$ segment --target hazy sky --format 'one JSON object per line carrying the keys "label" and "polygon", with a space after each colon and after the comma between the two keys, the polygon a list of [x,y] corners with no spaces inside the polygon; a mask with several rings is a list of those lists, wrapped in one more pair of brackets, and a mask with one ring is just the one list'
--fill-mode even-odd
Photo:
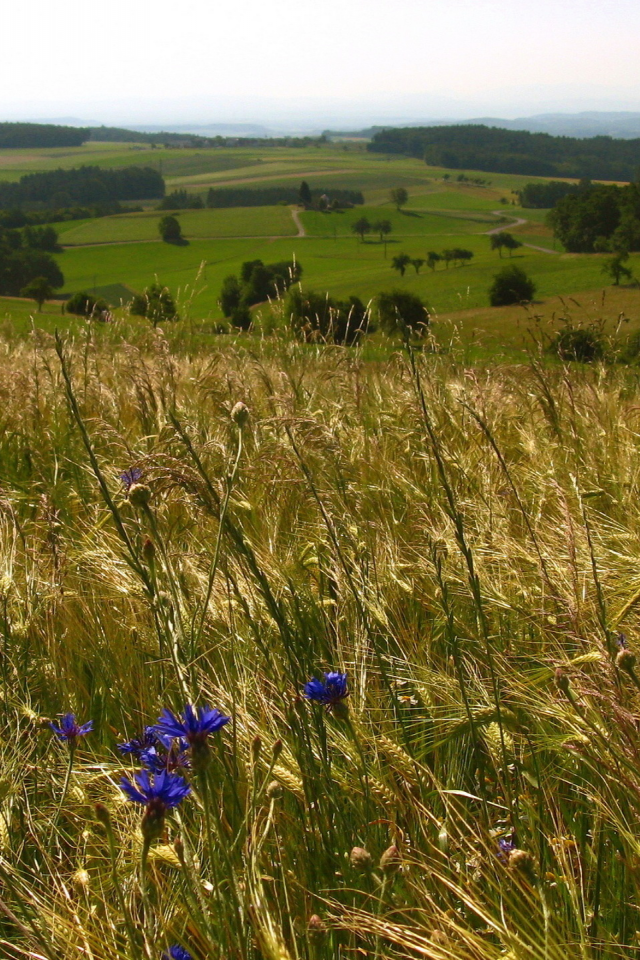
{"label": "hazy sky", "polygon": [[502,110],[502,116],[553,109],[640,109],[640,0],[358,0],[152,0],[108,0],[99,4],[88,0],[21,0],[20,4],[2,0],[3,51],[0,60],[0,118],[71,115],[112,122],[117,119],[175,119],[179,113],[187,120],[266,119],[270,111],[296,111],[306,105],[311,112],[371,112],[441,116]]}

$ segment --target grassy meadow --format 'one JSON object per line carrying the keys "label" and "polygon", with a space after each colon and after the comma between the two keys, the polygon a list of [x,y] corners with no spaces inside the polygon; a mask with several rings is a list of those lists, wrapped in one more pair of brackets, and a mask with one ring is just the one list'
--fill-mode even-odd
{"label": "grassy meadow", "polygon": [[[0,754],[0,957],[22,960],[640,960],[640,677],[635,665],[640,633],[639,382],[636,365],[563,363],[544,349],[566,323],[600,330],[612,358],[640,328],[637,285],[604,286],[601,255],[568,255],[553,241],[541,211],[521,211],[511,192],[529,178],[483,175],[486,185],[456,182],[414,160],[369,156],[357,145],[293,149],[200,151],[92,144],[70,151],[0,151],[0,178],[82,162],[159,164],[173,189],[251,182],[362,188],[366,205],[341,213],[297,212],[286,206],[181,212],[185,245],[160,243],[155,210],[59,224],[65,291],[94,290],[115,305],[110,322],[86,321],[62,312],[62,302],[0,298]],[[429,336],[412,350],[379,330],[353,348],[293,342],[280,301],[257,306],[253,331],[220,333],[219,286],[247,260],[284,261],[294,255],[303,266],[302,287],[367,301],[386,288],[418,292],[433,311]],[[495,271],[510,262],[523,267],[538,284],[535,303],[489,308],[487,290]],[[181,321],[154,328],[122,305],[156,278],[175,293]],[[393,272],[390,259],[401,251],[418,258],[454,245],[474,251],[466,266]],[[526,218],[513,232],[527,245],[501,260],[485,232]],[[388,243],[354,237],[350,226],[361,215],[393,222]],[[403,184],[411,197],[401,213],[388,202],[388,189]]]}
{"label": "grassy meadow", "polygon": [[[548,369],[536,362],[471,371],[452,358],[396,353],[383,362],[368,361],[361,349],[268,344],[178,353],[160,330],[115,345],[99,339],[90,325],[59,345],[45,332],[5,347],[0,358],[3,422],[0,444],[2,495],[2,648],[0,698],[4,728],[0,782],[0,941],[4,957],[61,960],[147,960],[178,944],[196,960],[330,960],[349,957],[490,960],[571,960],[634,957],[640,953],[638,678],[634,668],[638,621],[638,378],[624,369]],[[217,707],[229,721],[197,746],[167,756],[190,793],[173,808],[128,801],[120,784],[140,768],[133,755],[118,751],[168,708],[178,715],[187,703]],[[329,708],[305,696],[305,683],[330,671],[346,673],[349,696]],[[61,741],[48,726],[69,712],[93,730]],[[136,469],[129,492],[119,474]]]}

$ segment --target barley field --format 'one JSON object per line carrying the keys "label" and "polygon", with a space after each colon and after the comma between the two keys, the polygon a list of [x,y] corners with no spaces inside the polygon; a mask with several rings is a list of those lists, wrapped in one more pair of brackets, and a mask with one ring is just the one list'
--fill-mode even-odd
{"label": "barley field", "polygon": [[633,370],[543,365],[467,369],[451,358],[398,351],[383,362],[367,362],[358,349],[260,343],[175,353],[159,328],[141,342],[99,343],[89,333],[58,341],[45,333],[2,347],[0,463],[0,953],[12,960],[302,960],[427,958],[431,960],[587,960],[640,956],[640,704],[635,652],[640,604],[640,384]]}

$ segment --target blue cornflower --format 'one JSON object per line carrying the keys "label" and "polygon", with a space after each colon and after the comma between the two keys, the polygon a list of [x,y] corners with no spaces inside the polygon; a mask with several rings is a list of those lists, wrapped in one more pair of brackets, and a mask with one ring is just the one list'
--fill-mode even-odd
{"label": "blue cornflower", "polygon": [[191,954],[185,949],[179,945],[175,944],[169,948],[168,952],[163,952],[160,960],[193,960]]}
{"label": "blue cornflower", "polygon": [[186,704],[181,718],[176,716],[173,712],[165,708],[158,719],[155,730],[159,737],[169,737],[175,739],[183,738],[192,750],[193,766],[196,771],[204,769],[209,761],[208,735],[217,731],[230,721],[230,717],[224,715],[218,710],[205,705],[196,709],[190,704]]}
{"label": "blue cornflower", "polygon": [[147,770],[143,770],[139,773],[134,775],[137,787],[127,778],[123,777],[120,782],[121,788],[130,800],[147,806],[162,807],[163,811],[178,806],[191,790],[190,786],[181,777],[170,774],[164,771],[155,775],[152,783],[150,774]]}
{"label": "blue cornflower", "polygon": [[189,743],[183,738],[173,740],[163,737],[156,741],[163,744],[168,752],[161,753],[155,745],[140,752],[140,759],[144,766],[154,773],[158,773],[164,770],[171,772],[180,768],[188,768],[190,764],[188,755]]}
{"label": "blue cornflower", "polygon": [[133,467],[122,472],[119,477],[127,493],[128,493],[131,487],[139,482],[143,475],[142,469]]}
{"label": "blue cornflower", "polygon": [[329,672],[324,674],[324,681],[314,678],[305,684],[304,689],[305,696],[309,699],[323,704],[328,708],[333,708],[346,698],[349,694],[347,682],[347,674],[338,672]]}
{"label": "blue cornflower", "polygon": [[77,738],[85,735],[93,730],[93,721],[89,721],[83,725],[77,725],[74,714],[68,713],[62,717],[59,728],[53,723],[48,724],[59,739],[67,742],[71,745],[75,745]]}
{"label": "blue cornflower", "polygon": [[185,738],[191,748],[206,743],[208,734],[218,731],[223,726],[230,721],[230,717],[222,715],[220,711],[205,705],[197,708],[197,712],[191,704],[186,704],[181,720],[171,711],[165,708],[162,712],[154,729],[158,735],[174,738]]}
{"label": "blue cornflower", "polygon": [[134,775],[136,786],[127,778],[123,777],[120,782],[120,787],[130,800],[145,806],[145,810],[142,821],[142,832],[146,842],[159,836],[162,832],[164,824],[164,818],[167,810],[178,806],[191,791],[190,787],[181,777],[163,771],[154,775],[152,783],[150,772],[143,769],[140,773]]}
{"label": "blue cornflower", "polygon": [[139,760],[143,752],[155,746],[157,738],[154,728],[151,726],[146,726],[142,737],[132,739],[126,743],[118,744],[118,749],[122,754],[135,756],[134,757]]}
{"label": "blue cornflower", "polygon": [[510,838],[502,837],[498,839],[498,845],[499,849],[498,856],[501,861],[506,862],[508,861],[510,855],[516,848],[515,836],[513,834]]}

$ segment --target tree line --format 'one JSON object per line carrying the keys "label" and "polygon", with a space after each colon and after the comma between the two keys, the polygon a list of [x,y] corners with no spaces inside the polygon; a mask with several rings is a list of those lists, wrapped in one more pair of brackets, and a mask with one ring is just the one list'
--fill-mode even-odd
{"label": "tree line", "polygon": [[80,146],[89,139],[90,132],[88,128],[81,128],[61,125],[15,122],[1,122],[0,127],[0,149],[8,149]]}
{"label": "tree line", "polygon": [[633,180],[640,164],[640,139],[620,140],[604,136],[582,139],[554,136],[544,133],[533,133],[469,124],[451,126],[386,129],[375,134],[367,147],[369,151],[382,153],[403,154],[424,159],[428,164],[455,169],[471,169],[496,172],[543,176],[616,180]]}
{"label": "tree line", "polygon": [[[575,184],[559,181],[529,183],[516,192],[520,206],[532,209],[550,209],[561,199],[566,196],[577,193],[584,189],[583,185],[585,181]],[[590,181],[586,181],[587,185],[591,186]]]}
{"label": "tree line", "polygon": [[[206,206],[212,208],[248,207],[284,204],[296,204],[305,203],[301,199],[301,188],[291,187],[260,187],[254,188],[239,187],[235,188],[210,188],[207,195]],[[342,204],[364,205],[364,197],[361,191],[345,189],[328,189],[316,188],[309,190],[310,204],[319,201],[322,196],[326,195]]]}
{"label": "tree line", "polygon": [[27,226],[19,230],[0,229],[0,296],[33,296],[27,289],[35,281],[40,281],[40,289],[46,291],[43,300],[51,296],[54,289],[64,286],[64,277],[55,259],[51,256],[51,252],[59,252],[58,235],[52,227],[37,227]]}
{"label": "tree line", "polygon": [[164,197],[165,190],[164,180],[158,171],[148,167],[131,166],[113,170],[87,165],[67,170],[60,169],[23,175],[18,183],[0,182],[0,208],[9,209],[32,205],[41,205],[60,208],[80,204],[156,198]]}
{"label": "tree line", "polygon": [[625,252],[640,250],[640,183],[631,183],[625,186],[594,184],[583,184],[579,190],[560,199],[547,216],[548,222],[557,237],[569,252],[587,253],[608,251]]}

